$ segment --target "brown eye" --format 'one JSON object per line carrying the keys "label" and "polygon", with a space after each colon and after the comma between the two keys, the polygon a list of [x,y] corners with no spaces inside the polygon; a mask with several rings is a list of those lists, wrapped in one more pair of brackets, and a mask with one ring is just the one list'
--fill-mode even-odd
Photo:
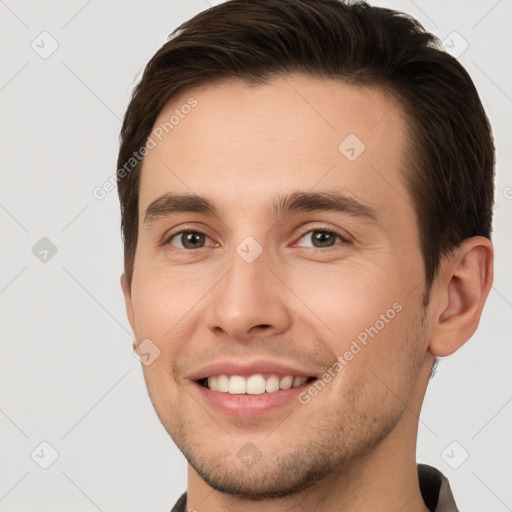
{"label": "brown eye", "polygon": [[324,231],[313,231],[311,239],[315,247],[330,247],[335,243],[336,235],[332,233]]}
{"label": "brown eye", "polygon": [[[170,244],[182,249],[194,249],[201,248],[205,246],[205,241],[208,237],[203,233],[195,231],[182,231],[172,236],[169,241]],[[173,239],[175,241],[173,244]]]}
{"label": "brown eye", "polygon": [[300,240],[304,239],[309,240],[310,244],[303,244],[301,245],[307,247],[320,248],[328,248],[337,244],[337,240],[348,243],[348,240],[339,233],[331,230],[318,229],[316,230],[311,230],[306,233],[302,236]]}

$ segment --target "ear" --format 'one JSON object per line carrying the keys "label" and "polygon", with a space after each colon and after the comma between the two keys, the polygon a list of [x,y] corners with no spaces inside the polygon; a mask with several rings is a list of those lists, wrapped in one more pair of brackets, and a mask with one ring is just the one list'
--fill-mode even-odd
{"label": "ear", "polygon": [[435,288],[436,300],[436,306],[432,316],[432,328],[429,349],[436,356],[442,357],[452,354],[471,338],[478,326],[482,311],[493,281],[493,264],[494,254],[492,242],[488,239],[477,235],[463,241],[457,250],[447,259],[443,261]]}
{"label": "ear", "polygon": [[131,288],[129,283],[124,272],[123,272],[120,279],[121,287],[123,292],[127,317],[133,332],[134,337],[133,344],[134,349],[136,344],[135,329],[134,314],[131,295]]}

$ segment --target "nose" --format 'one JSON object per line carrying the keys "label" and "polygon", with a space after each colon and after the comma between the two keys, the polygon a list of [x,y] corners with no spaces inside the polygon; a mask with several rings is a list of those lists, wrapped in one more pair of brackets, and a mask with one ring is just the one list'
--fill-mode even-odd
{"label": "nose", "polygon": [[236,252],[231,259],[231,268],[212,290],[210,307],[205,311],[208,327],[218,336],[224,336],[243,341],[248,341],[256,337],[260,338],[274,336],[287,330],[290,325],[292,316],[287,303],[287,289],[280,280],[275,277],[276,271],[268,268],[268,263],[265,252],[252,263],[245,262]]}

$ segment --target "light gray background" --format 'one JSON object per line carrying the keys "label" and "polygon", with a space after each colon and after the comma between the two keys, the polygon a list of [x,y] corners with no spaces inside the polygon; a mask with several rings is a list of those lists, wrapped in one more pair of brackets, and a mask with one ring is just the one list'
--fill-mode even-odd
{"label": "light gray background", "polygon": [[[0,510],[13,512],[74,511],[167,511],[186,487],[186,461],[158,421],[147,394],[139,361],[132,355],[130,327],[126,319],[119,280],[122,269],[119,205],[115,189],[99,202],[91,193],[115,172],[120,125],[132,88],[149,59],[176,26],[210,5],[204,1],[126,1],[72,0],[51,2],[0,0],[1,34],[0,118],[2,146],[2,182],[0,202],[2,269],[0,277],[1,333],[1,372],[0,421],[1,443]],[[373,3],[400,9],[412,15],[457,51],[470,46],[458,57],[475,82],[493,126],[497,148],[497,172],[494,240],[496,252],[495,279],[477,334],[458,353],[442,361],[427,394],[419,427],[418,460],[435,465],[448,476],[460,508],[466,512],[512,511],[512,439],[511,334],[512,330],[511,221],[512,214],[511,131],[512,94],[510,25],[512,0],[461,2],[406,0]],[[36,258],[31,248],[43,237],[48,237],[59,251],[45,263]],[[52,42],[42,31],[47,31],[59,46],[46,60],[33,50],[50,51]],[[51,449],[41,444],[44,440],[58,452],[58,459],[46,470],[38,465],[51,462]]]}

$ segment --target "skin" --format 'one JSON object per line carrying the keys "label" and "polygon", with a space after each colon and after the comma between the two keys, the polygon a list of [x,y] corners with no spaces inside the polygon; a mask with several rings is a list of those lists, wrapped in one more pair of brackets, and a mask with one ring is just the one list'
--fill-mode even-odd
{"label": "skin", "polygon": [[[199,103],[145,158],[141,175],[138,240],[132,284],[120,276],[135,345],[148,337],[160,349],[160,357],[143,369],[149,395],[162,424],[188,460],[188,508],[204,511],[380,511],[385,510],[426,511],[416,475],[415,451],[419,414],[435,356],[448,356],[465,343],[475,331],[492,282],[493,247],[488,239],[473,236],[442,262],[426,311],[421,306],[425,285],[416,214],[400,173],[407,149],[407,123],[397,101],[376,87],[356,86],[330,80],[288,75],[259,86],[228,82],[197,88],[173,98],[160,114],[155,126],[164,121],[192,95]],[[306,406],[293,402],[261,418],[237,418],[221,413],[200,398],[187,375],[207,362],[232,357],[251,359],[258,357],[296,364],[321,373],[349,349],[357,334],[376,322],[397,301],[403,308]],[[334,190],[346,192],[377,211],[378,226],[343,213],[329,211],[303,212],[272,218],[266,210],[275,193]],[[166,192],[192,192],[215,202],[221,213],[219,218],[199,213],[183,213],[143,225],[147,205]],[[180,236],[161,246],[158,242],[181,229],[199,230],[207,235],[200,249],[182,249]],[[332,247],[314,248],[312,233],[337,228],[351,237],[348,243],[336,238]],[[348,134],[355,134],[367,147],[355,161],[349,161],[337,148]],[[250,265],[236,253],[236,246],[251,235],[264,250]],[[262,453],[258,462],[249,469],[236,454],[249,441]]]}

